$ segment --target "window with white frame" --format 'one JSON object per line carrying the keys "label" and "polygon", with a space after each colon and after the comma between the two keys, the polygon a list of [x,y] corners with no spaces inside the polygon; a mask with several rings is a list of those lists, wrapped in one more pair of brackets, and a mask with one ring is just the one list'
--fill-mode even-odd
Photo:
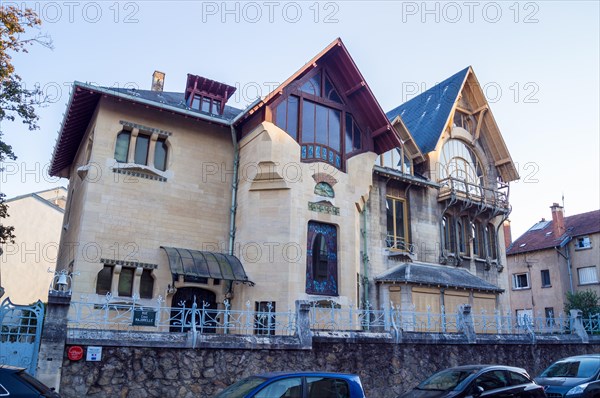
{"label": "window with white frame", "polygon": [[529,274],[527,273],[520,273],[518,274],[514,274],[512,275],[513,283],[513,289],[515,290],[522,289],[526,289],[530,288]]}
{"label": "window with white frame", "polygon": [[576,249],[585,249],[590,248],[592,247],[590,238],[588,237],[590,236],[581,236],[583,237],[578,237],[576,241]]}
{"label": "window with white frame", "polygon": [[579,283],[580,285],[598,283],[598,278],[596,266],[588,266],[590,267],[586,267],[578,268],[577,273],[578,271]]}

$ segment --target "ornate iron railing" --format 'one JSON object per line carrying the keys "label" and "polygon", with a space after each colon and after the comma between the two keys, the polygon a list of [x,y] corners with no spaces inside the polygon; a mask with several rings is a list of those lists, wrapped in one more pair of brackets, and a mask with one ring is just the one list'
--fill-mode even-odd
{"label": "ornate iron railing", "polygon": [[403,237],[392,235],[386,235],[386,247],[390,249],[408,253],[413,255],[415,252],[415,248],[413,244],[406,241]]}
{"label": "ornate iron railing", "polygon": [[[212,308],[208,303],[194,304],[190,307],[166,307],[161,296],[152,305],[142,304],[136,296],[128,303],[118,302],[108,294],[101,303],[85,300],[72,302],[68,318],[68,327],[74,329],[166,332],[193,332],[197,334],[268,335],[292,335],[296,333],[297,315],[295,311],[276,312],[269,302],[259,310],[253,309],[249,300],[243,309],[233,310],[229,302],[222,303],[222,308]],[[387,308],[376,309],[368,304],[362,307],[352,305],[340,306],[337,302],[312,302],[308,313],[310,329],[314,331],[370,331],[377,332],[394,331],[432,333],[461,333],[468,323],[476,334],[519,334],[542,335],[575,333],[574,319],[562,314],[556,317],[547,317],[540,313],[535,316],[522,315],[518,316],[509,313],[474,311],[467,316],[454,310],[447,312],[442,305],[437,312],[428,306],[425,311],[417,311],[413,305],[400,308],[391,303]],[[600,313],[581,320],[582,328],[589,334],[600,334]]]}
{"label": "ornate iron railing", "polygon": [[273,306],[266,304],[266,310],[255,311],[248,300],[243,310],[232,310],[229,302],[225,301],[221,308],[214,308],[205,302],[199,304],[193,303],[191,307],[164,307],[164,300],[161,296],[151,305],[140,303],[139,298],[133,297],[131,302],[118,302],[109,293],[102,302],[87,300],[71,302],[71,309],[68,316],[68,328],[84,329],[134,331],[173,332],[184,332],[193,331],[203,334],[234,334],[247,335],[251,334],[260,335],[291,335],[295,333],[296,317],[295,312],[291,310],[284,312],[274,312]]}

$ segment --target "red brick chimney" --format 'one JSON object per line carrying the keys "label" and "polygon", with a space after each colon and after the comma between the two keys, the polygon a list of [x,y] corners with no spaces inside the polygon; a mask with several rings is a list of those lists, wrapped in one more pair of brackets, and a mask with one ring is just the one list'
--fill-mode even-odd
{"label": "red brick chimney", "polygon": [[566,231],[564,223],[564,208],[557,203],[552,203],[554,204],[550,207],[552,212],[552,219],[553,233],[555,238],[561,237]]}
{"label": "red brick chimney", "polygon": [[505,244],[505,248],[508,249],[508,248],[512,242],[512,238],[510,220],[509,221],[508,219],[504,221],[503,226],[504,240]]}

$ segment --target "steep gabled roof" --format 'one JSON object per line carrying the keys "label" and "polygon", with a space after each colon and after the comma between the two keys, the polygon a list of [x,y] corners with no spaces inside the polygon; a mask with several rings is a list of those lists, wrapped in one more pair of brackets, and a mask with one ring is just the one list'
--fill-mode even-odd
{"label": "steep gabled roof", "polygon": [[421,152],[425,154],[434,150],[445,127],[464,83],[470,67],[467,67],[459,72],[408,101],[385,114],[391,122],[399,116],[415,140]]}
{"label": "steep gabled roof", "polygon": [[511,244],[507,250],[507,256],[546,249],[560,246],[572,238],[579,236],[595,233],[600,233],[600,209],[563,218],[566,231],[562,236],[555,236],[553,230],[553,221],[547,221],[543,220],[535,224],[527,231]]}
{"label": "steep gabled roof", "polygon": [[341,91],[350,102],[353,108],[362,112],[362,118],[374,141],[375,152],[380,154],[402,145],[399,137],[374,95],[345,46],[340,38],[337,38],[285,81],[264,98],[259,101],[241,117],[235,120],[233,124],[243,123],[246,119],[274,101],[283,93],[284,89],[321,64],[326,64],[331,73],[335,75],[338,84],[336,88]]}
{"label": "steep gabled roof", "polygon": [[489,107],[484,94],[472,68],[469,66],[414,98],[390,111],[385,115],[396,124],[399,117],[404,124],[412,138],[413,137],[422,154],[425,155],[435,149],[441,137],[449,123],[454,111],[458,104],[461,97],[470,97],[473,115],[477,114],[479,123],[477,131],[473,135],[472,145],[478,140],[486,150],[493,166],[497,169],[504,182],[514,181],[519,178],[516,168]]}

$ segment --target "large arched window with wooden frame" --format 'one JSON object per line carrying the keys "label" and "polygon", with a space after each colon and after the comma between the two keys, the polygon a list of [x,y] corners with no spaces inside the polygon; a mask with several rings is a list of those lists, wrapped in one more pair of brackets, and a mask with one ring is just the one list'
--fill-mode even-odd
{"label": "large arched window with wooden frame", "polygon": [[301,161],[306,162],[322,161],[328,163],[341,170],[345,169],[345,160],[354,155],[369,149],[365,137],[355,114],[343,94],[337,90],[335,84],[325,68],[317,68],[285,89],[282,98],[274,104],[274,121],[277,126],[284,130],[301,145]]}
{"label": "large arched window with wooden frame", "polygon": [[482,196],[482,191],[484,179],[483,167],[474,151],[464,141],[457,139],[450,139],[443,144],[439,159],[439,182],[450,187],[455,190],[477,196]]}

